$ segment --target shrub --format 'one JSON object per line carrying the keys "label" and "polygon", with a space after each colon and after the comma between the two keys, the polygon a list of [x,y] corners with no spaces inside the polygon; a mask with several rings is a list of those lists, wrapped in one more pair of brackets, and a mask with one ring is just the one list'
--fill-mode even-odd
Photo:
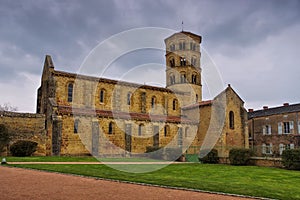
{"label": "shrub", "polygon": [[289,169],[300,170],[300,149],[291,149],[287,150],[284,150],[282,154],[282,163],[285,168]]}
{"label": "shrub", "polygon": [[198,158],[200,162],[204,163],[217,164],[219,162],[218,151],[216,149],[212,149],[207,155],[202,158],[198,157],[200,158]]}
{"label": "shrub", "polygon": [[12,156],[24,157],[25,156],[30,156],[35,152],[37,147],[37,143],[32,141],[20,140],[11,145],[10,150]]}
{"label": "shrub", "polygon": [[252,151],[249,149],[231,149],[229,153],[229,158],[231,166],[232,165],[248,165],[251,157],[252,155]]}
{"label": "shrub", "polygon": [[0,153],[4,151],[4,146],[5,148],[8,144],[10,140],[9,134],[7,128],[2,124],[0,124]]}

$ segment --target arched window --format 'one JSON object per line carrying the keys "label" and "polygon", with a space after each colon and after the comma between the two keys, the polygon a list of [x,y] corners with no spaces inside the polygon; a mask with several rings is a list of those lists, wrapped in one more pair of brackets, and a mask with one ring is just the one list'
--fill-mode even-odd
{"label": "arched window", "polygon": [[127,94],[127,105],[131,105],[131,98],[132,94],[133,93],[129,92]]}
{"label": "arched window", "polygon": [[167,125],[165,125],[164,130],[164,136],[166,137],[169,133],[169,126]]}
{"label": "arched window", "polygon": [[151,99],[151,108],[155,108],[156,101],[156,97],[154,95]]}
{"label": "arched window", "polygon": [[175,84],[175,75],[171,74],[170,77],[170,84]]}
{"label": "arched window", "polygon": [[192,84],[196,84],[197,80],[197,75],[193,74],[192,77]]}
{"label": "arched window", "polygon": [[100,91],[100,103],[104,103],[105,97],[105,91],[106,90],[102,89]]}
{"label": "arched window", "polygon": [[229,113],[229,125],[230,129],[234,129],[234,113],[235,112],[231,111]]}
{"label": "arched window", "polygon": [[170,47],[170,51],[175,51],[175,44],[171,44]]}
{"label": "arched window", "polygon": [[177,106],[177,100],[175,98],[173,101],[173,110],[176,110]]}
{"label": "arched window", "polygon": [[180,77],[181,83],[186,83],[186,74],[185,73],[181,73],[181,76]]}
{"label": "arched window", "polygon": [[192,57],[191,60],[191,64],[192,66],[196,66],[197,61],[195,57]]}
{"label": "arched window", "polygon": [[113,122],[111,122],[110,121],[109,126],[108,134],[113,134],[113,130],[114,126],[113,128]]}
{"label": "arched window", "polygon": [[186,66],[186,59],[183,57],[181,57],[180,60],[180,66]]}
{"label": "arched window", "polygon": [[139,124],[138,131],[138,136],[142,136],[143,134],[144,125],[143,124]]}
{"label": "arched window", "polygon": [[179,49],[181,50],[185,50],[185,42],[183,41],[179,43]]}
{"label": "arched window", "polygon": [[74,134],[77,134],[78,132],[79,123],[79,119],[75,119],[74,124]]}
{"label": "arched window", "polygon": [[72,102],[73,100],[73,83],[69,83],[68,86],[68,102]]}
{"label": "arched window", "polygon": [[189,135],[189,127],[186,127],[185,130],[185,137],[188,137]]}
{"label": "arched window", "polygon": [[196,49],[196,44],[192,42],[190,44],[190,50],[191,50],[195,51]]}
{"label": "arched window", "polygon": [[170,66],[173,67],[175,67],[175,62],[174,58],[171,58],[169,62],[170,62]]}

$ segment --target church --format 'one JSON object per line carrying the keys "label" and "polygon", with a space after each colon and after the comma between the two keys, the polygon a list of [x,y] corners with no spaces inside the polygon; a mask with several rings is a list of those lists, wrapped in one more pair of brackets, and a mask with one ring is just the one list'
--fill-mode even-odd
{"label": "church", "polygon": [[[230,85],[212,100],[202,101],[202,87],[201,72],[202,68],[201,63],[201,46],[202,37],[190,32],[182,31],[172,35],[165,39],[166,55],[166,87],[159,87],[84,75],[66,72],[57,70],[50,55],[46,56],[43,68],[40,87],[38,88],[37,107],[36,115],[44,118],[44,132],[34,134],[28,138],[36,141],[33,136],[41,133],[43,137],[38,136],[39,140],[39,151],[46,155],[78,155],[113,156],[143,154],[150,148],[162,149],[166,147],[171,148],[181,148],[181,153],[196,154],[215,148],[220,158],[228,158],[229,150],[233,148],[248,148],[247,112],[243,101]],[[0,122],[4,120],[5,113],[1,115]]]}

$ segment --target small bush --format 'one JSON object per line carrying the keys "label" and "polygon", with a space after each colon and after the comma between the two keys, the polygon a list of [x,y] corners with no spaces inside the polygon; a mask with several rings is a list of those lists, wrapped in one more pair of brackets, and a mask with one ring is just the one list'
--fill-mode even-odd
{"label": "small bush", "polygon": [[20,141],[18,141],[11,145],[10,150],[10,151],[13,157],[14,156],[21,157],[30,156],[35,152],[37,147],[37,143],[32,141],[18,140]]}
{"label": "small bush", "polygon": [[0,153],[4,151],[4,146],[5,148],[8,144],[10,140],[9,134],[7,128],[4,126],[6,125],[0,124]]}
{"label": "small bush", "polygon": [[232,165],[248,165],[250,161],[250,159],[252,155],[252,151],[249,149],[231,149],[229,153],[229,158],[231,166]]}
{"label": "small bush", "polygon": [[285,168],[290,169],[296,170],[300,170],[300,149],[291,149],[287,150],[284,150],[282,154],[282,164],[283,164]]}
{"label": "small bush", "polygon": [[218,151],[216,149],[212,149],[207,155],[202,158],[198,157],[200,158],[198,158],[200,162],[204,163],[217,164],[219,162]]}

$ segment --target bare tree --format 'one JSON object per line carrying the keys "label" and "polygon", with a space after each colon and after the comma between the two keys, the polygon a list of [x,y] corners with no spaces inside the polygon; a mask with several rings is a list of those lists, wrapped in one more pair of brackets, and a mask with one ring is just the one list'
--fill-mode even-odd
{"label": "bare tree", "polygon": [[9,103],[5,103],[2,105],[0,105],[0,111],[16,111],[19,109],[17,107],[13,106]]}

